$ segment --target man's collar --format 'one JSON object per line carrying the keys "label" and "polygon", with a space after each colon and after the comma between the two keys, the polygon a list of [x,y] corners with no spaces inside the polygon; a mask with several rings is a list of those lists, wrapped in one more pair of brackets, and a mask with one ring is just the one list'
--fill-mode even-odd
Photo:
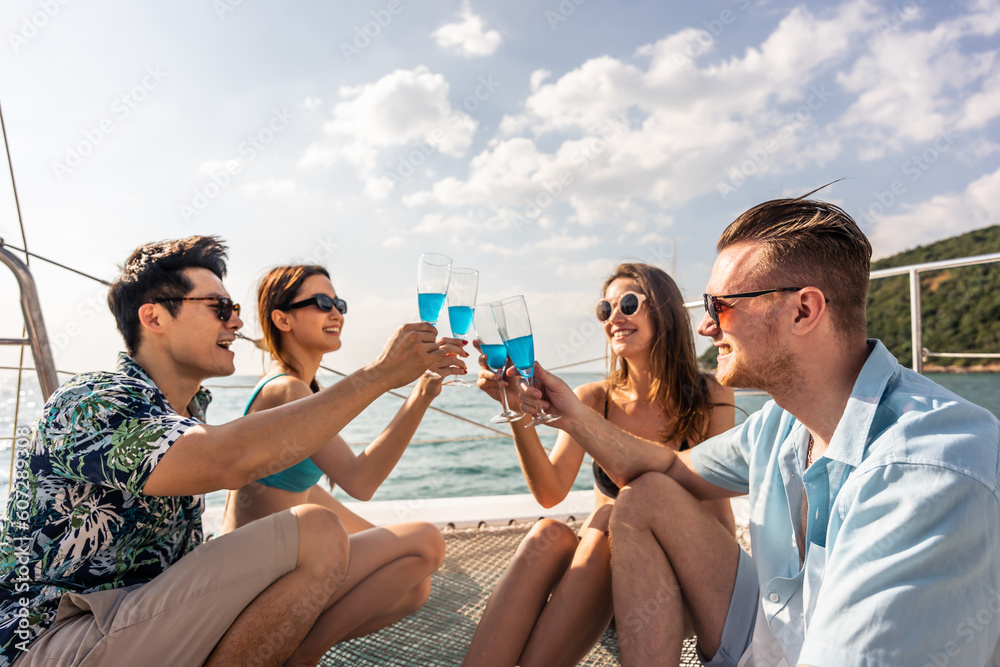
{"label": "man's collar", "polygon": [[[160,389],[142,366],[126,353],[120,351],[118,358],[117,371],[128,376],[136,379],[153,387],[162,398],[164,405],[170,406],[165,396]],[[205,412],[212,399],[211,392],[201,385],[187,407],[190,415],[200,421],[205,422]]]}
{"label": "man's collar", "polygon": [[868,339],[870,353],[859,374],[842,416],[826,451],[825,456],[856,468],[862,462],[865,450],[869,443],[869,434],[876,412],[889,380],[899,372],[899,363],[881,342],[876,339]]}

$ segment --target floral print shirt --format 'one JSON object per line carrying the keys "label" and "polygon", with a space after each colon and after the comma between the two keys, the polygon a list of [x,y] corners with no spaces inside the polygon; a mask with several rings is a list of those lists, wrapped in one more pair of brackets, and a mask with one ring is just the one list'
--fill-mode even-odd
{"label": "floral print shirt", "polygon": [[180,417],[145,371],[127,355],[121,353],[116,371],[87,373],[73,377],[51,396],[34,426],[27,445],[18,450],[0,546],[0,667],[7,667],[54,621],[61,596],[68,592],[91,592],[147,583],[203,541],[201,518],[205,496],[153,497],[140,493],[159,459],[188,428],[203,422],[211,394],[202,387],[188,407],[191,418]]}

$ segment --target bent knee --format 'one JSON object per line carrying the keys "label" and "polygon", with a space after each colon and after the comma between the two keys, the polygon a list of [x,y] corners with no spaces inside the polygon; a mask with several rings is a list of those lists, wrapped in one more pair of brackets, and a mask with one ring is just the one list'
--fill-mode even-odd
{"label": "bent knee", "polygon": [[[442,565],[445,555],[445,542],[441,531],[431,523],[420,522],[415,535],[418,548],[418,555],[428,562],[432,569],[431,571],[435,571]],[[429,592],[429,579],[428,581],[428,594]]]}
{"label": "bent knee", "polygon": [[349,535],[339,518],[333,511],[320,505],[306,504],[296,506],[290,509],[297,519],[299,532],[299,566],[313,566],[321,570],[325,575],[342,577],[346,575],[349,557]]}
{"label": "bent knee", "polygon": [[575,551],[579,543],[576,533],[567,525],[554,519],[544,518],[535,523],[522,541],[518,553],[531,554],[537,558],[540,553],[553,558],[560,558]]}
{"label": "bent knee", "polygon": [[425,605],[430,596],[432,588],[432,582],[429,576],[420,582],[405,595],[402,602],[403,607],[407,614],[415,612]]}

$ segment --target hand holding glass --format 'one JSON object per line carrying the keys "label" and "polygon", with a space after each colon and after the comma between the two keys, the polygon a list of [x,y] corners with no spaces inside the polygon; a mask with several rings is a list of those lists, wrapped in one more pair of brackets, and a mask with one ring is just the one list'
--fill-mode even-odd
{"label": "hand holding glass", "polygon": [[[519,295],[494,302],[491,306],[498,329],[512,361],[520,373],[532,386],[536,386],[533,376],[534,354],[532,330],[524,297]],[[533,426],[552,422],[559,418],[540,409],[538,413],[528,426]]]}
{"label": "hand holding glass", "polygon": [[[418,264],[418,304],[421,320],[436,325],[444,302],[450,280],[452,267],[452,260],[444,255],[433,253],[425,253],[420,256]],[[426,375],[440,379],[440,374],[427,370]]]}
{"label": "hand holding glass", "polygon": [[[472,327],[473,313],[478,287],[478,271],[467,268],[453,268],[447,291],[447,306],[450,326],[453,337],[464,338]],[[475,385],[460,378],[455,378],[442,383],[448,385],[474,387]]]}
{"label": "hand holding glass", "polygon": [[[506,368],[507,356],[507,348],[498,330],[490,305],[476,305],[474,309],[474,325],[477,338],[482,352],[486,357],[486,363],[490,370],[501,373],[501,378],[506,379],[502,375]],[[501,413],[491,418],[491,423],[506,423],[514,421],[524,416],[521,412],[511,410],[508,406],[506,398],[506,387],[502,385],[500,398],[503,409]]]}

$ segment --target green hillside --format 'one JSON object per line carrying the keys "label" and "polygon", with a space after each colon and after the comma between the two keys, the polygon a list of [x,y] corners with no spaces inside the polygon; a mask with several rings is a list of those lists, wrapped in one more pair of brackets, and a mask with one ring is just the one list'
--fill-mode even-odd
{"label": "green hillside", "polygon": [[[923,347],[933,352],[977,352],[1000,353],[1000,263],[921,273],[921,296],[923,335]],[[903,365],[912,366],[908,275],[872,280],[868,298],[868,323],[870,336],[881,339]],[[873,262],[873,270],[1000,252],[1000,224],[922,246]],[[981,365],[994,360],[932,358],[927,363],[956,367]],[[714,369],[716,352],[713,346],[702,355],[701,362]]]}

